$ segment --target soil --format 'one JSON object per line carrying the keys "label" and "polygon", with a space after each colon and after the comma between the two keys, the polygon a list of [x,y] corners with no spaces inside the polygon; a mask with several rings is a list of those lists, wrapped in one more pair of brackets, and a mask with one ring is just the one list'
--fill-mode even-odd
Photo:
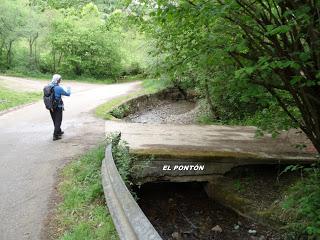
{"label": "soil", "polygon": [[161,123],[166,124],[164,123],[185,124],[192,124],[196,123],[197,115],[199,111],[199,107],[195,103],[188,101],[182,100],[176,101],[162,100],[158,100],[156,103],[149,106],[142,110],[129,115],[123,120],[138,123]]}
{"label": "soil", "polygon": [[141,208],[164,240],[193,240],[197,239],[210,240],[228,240],[265,239],[274,240],[281,239],[281,235],[263,226],[254,223],[238,215],[232,211],[211,200],[206,194],[201,183],[151,183],[143,185],[137,192],[139,198],[138,202]]}

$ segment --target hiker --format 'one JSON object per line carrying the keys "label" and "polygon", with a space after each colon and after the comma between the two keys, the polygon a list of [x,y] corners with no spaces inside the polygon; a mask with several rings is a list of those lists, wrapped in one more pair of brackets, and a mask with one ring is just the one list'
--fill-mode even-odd
{"label": "hiker", "polygon": [[62,99],[62,95],[66,96],[70,96],[71,92],[71,90],[69,86],[66,91],[60,86],[59,85],[62,79],[60,74],[54,74],[51,82],[49,85],[53,91],[54,92],[54,96],[53,105],[51,109],[50,110],[51,117],[53,121],[54,126],[53,141],[61,139],[61,137],[64,133],[61,129],[62,118],[64,109],[64,105]]}

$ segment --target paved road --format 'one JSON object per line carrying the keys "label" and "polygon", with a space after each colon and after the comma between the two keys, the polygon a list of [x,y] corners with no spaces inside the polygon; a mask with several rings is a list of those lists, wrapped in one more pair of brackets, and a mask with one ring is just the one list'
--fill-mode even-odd
{"label": "paved road", "polygon": [[[93,117],[92,110],[98,105],[112,98],[139,89],[139,82],[109,85],[102,85],[68,82],[72,89],[72,96],[64,99],[66,108],[62,127],[66,134],[61,141],[52,142],[52,134],[53,126],[48,112],[45,108],[42,101],[2,115],[0,121],[0,240],[9,240],[39,239],[44,225],[44,221],[49,211],[48,205],[55,183],[57,171],[69,160],[82,153],[89,148],[97,144],[104,136],[104,121]],[[41,81],[34,81],[17,78],[0,77],[0,83],[10,87],[28,90],[41,90],[45,83]]]}

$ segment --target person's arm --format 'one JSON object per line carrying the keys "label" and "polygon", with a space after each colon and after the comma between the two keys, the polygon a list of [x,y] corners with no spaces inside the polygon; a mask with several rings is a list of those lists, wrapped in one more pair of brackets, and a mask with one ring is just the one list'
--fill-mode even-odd
{"label": "person's arm", "polygon": [[71,90],[69,87],[66,92],[61,86],[58,86],[60,94],[66,96],[70,96],[71,94]]}

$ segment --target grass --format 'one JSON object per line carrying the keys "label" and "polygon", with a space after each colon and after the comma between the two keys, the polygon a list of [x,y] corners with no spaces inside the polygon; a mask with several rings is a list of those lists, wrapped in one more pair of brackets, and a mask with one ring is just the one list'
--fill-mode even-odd
{"label": "grass", "polygon": [[68,240],[102,240],[109,239],[107,240],[119,239],[111,217],[106,207],[100,173],[101,164],[104,157],[105,148],[101,145],[85,154],[77,160],[72,162],[65,167],[62,172],[62,177],[63,181],[59,184],[58,190],[63,200],[59,205],[54,219],[55,231],[55,239]]}
{"label": "grass", "polygon": [[6,110],[10,108],[14,107],[28,103],[30,103],[41,99],[42,95],[42,93],[34,92],[19,92],[8,89],[1,86],[0,87],[0,111]]}
{"label": "grass", "polygon": [[158,79],[147,79],[142,82],[142,85],[143,89],[127,95],[118,97],[111,100],[97,107],[95,111],[96,116],[102,118],[106,120],[110,120],[115,118],[110,114],[111,110],[129,100],[137,97],[142,95],[151,94],[161,90],[167,87],[168,85],[167,81],[162,81]]}
{"label": "grass", "polygon": [[291,171],[297,171],[302,169],[302,178],[289,188],[288,192],[286,196],[281,203],[281,206],[284,211],[285,220],[288,220],[287,229],[289,230],[291,237],[290,239],[320,239],[320,173],[319,162],[316,164],[314,164],[308,167],[298,166],[288,166],[286,170]]}
{"label": "grass", "polygon": [[114,107],[118,106],[127,101],[140,95],[140,91],[138,91],[127,95],[118,97],[111,100],[99,106],[95,109],[95,112],[96,116],[106,120],[110,120],[115,118],[110,114],[110,112]]}

